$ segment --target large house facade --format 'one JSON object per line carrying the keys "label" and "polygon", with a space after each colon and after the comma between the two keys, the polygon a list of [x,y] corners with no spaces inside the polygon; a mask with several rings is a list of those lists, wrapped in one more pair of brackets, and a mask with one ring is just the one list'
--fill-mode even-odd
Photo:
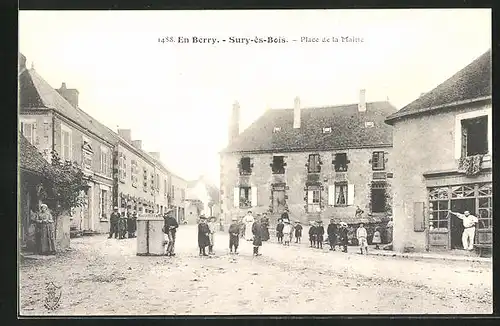
{"label": "large house facade", "polygon": [[[19,104],[19,115],[20,129],[25,138],[41,152],[44,158],[50,162],[52,151],[56,151],[61,160],[76,162],[81,166],[84,172],[92,181],[87,192],[83,195],[87,204],[72,211],[72,224],[77,223],[81,229],[97,232],[107,232],[109,228],[109,219],[102,214],[111,208],[111,199],[113,182],[112,175],[112,163],[113,141],[101,133],[98,127],[78,108],[69,103],[65,97],[78,99],[78,90],[66,89],[65,84],[58,90],[53,89],[33,68],[27,69],[25,65],[25,59],[21,55],[19,82],[20,89]],[[103,198],[105,198],[104,203],[110,203],[103,206]]]}
{"label": "large house facade", "polygon": [[394,208],[394,233],[393,248],[397,251],[412,250],[423,251],[462,249],[461,237],[463,228],[462,221],[447,212],[449,210],[462,213],[467,210],[480,219],[476,229],[476,244],[492,244],[493,213],[492,198],[492,144],[491,50],[477,59],[431,91],[425,94],[386,119],[387,123],[394,126],[394,140],[393,155],[398,156],[398,164],[394,166],[393,198]]}
{"label": "large house facade", "polygon": [[[278,109],[268,110],[245,131],[239,134],[239,104],[234,104],[229,132],[230,144],[221,153],[221,180],[220,184],[221,210],[226,223],[234,216],[241,217],[249,210],[255,213],[270,212],[272,224],[285,209],[289,210],[292,217],[305,223],[319,219],[327,220],[331,218],[353,224],[361,222],[381,222],[391,214],[391,185],[393,168],[392,147],[392,128],[384,123],[384,117],[397,111],[389,102],[366,103],[364,89],[360,93],[360,102],[356,104],[316,108],[300,108],[300,99],[296,97],[293,109]],[[355,217],[358,207],[364,211],[363,217]]]}

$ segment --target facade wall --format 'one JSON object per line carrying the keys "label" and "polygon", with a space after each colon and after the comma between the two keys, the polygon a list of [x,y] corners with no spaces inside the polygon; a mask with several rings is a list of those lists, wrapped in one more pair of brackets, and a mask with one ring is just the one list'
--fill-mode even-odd
{"label": "facade wall", "polygon": [[[323,152],[277,153],[274,155],[283,155],[286,165],[284,175],[273,175],[271,166],[273,154],[222,154],[221,161],[221,205],[222,213],[225,223],[228,223],[233,216],[242,217],[248,209],[255,213],[262,213],[272,209],[272,199],[271,184],[276,183],[286,183],[285,198],[289,210],[293,218],[298,219],[305,223],[312,219],[328,219],[332,217],[352,221],[358,206],[367,213],[371,213],[371,184],[374,172],[393,172],[394,158],[391,154],[392,150],[389,146],[385,148],[353,149]],[[257,202],[255,206],[243,209],[235,206],[234,190],[242,181],[257,189]],[[353,198],[349,205],[340,207],[335,206],[333,201],[329,199],[329,191],[336,182],[346,182],[354,192]],[[321,193],[320,212],[306,212],[307,194],[306,183],[312,181],[316,182],[323,187]],[[306,166],[310,154],[320,154],[322,163],[320,172],[316,178],[311,177]],[[373,171],[370,161],[374,151],[383,151],[386,160],[384,171]],[[347,172],[335,172],[333,161],[336,153],[347,153],[348,167]],[[253,165],[252,174],[247,177],[240,177],[238,165],[242,156],[250,157]],[[390,186],[393,180],[389,178],[385,180],[388,185],[387,190],[390,194]],[[383,213],[378,215],[387,215]]]}
{"label": "facade wall", "polygon": [[185,216],[185,203],[187,188],[187,182],[179,177],[171,174],[171,206],[174,210],[174,215],[178,220],[182,220]]}
{"label": "facade wall", "polygon": [[31,143],[36,146],[45,159],[50,160],[53,141],[52,124],[53,124],[52,113],[49,111],[42,111],[37,113],[30,111],[24,111],[19,115],[19,120],[20,124],[25,123],[34,123],[34,131],[29,136],[27,130],[23,130],[23,133],[27,139],[31,139]]}
{"label": "facade wall", "polygon": [[[393,151],[398,163],[394,165],[393,199],[394,223],[394,234],[393,245],[395,251],[402,251],[407,247],[412,247],[416,250],[426,250],[427,232],[414,232],[414,203],[423,202],[428,209],[428,194],[426,180],[423,174],[430,171],[452,170],[456,171],[458,164],[456,149],[460,140],[460,128],[456,128],[456,117],[467,112],[486,110],[491,111],[491,105],[471,105],[458,110],[406,119],[395,123],[393,134],[394,140]],[[473,178],[462,177],[462,181],[474,182]],[[490,149],[492,141],[490,125],[489,139]],[[491,162],[485,162],[486,165],[491,165]]]}

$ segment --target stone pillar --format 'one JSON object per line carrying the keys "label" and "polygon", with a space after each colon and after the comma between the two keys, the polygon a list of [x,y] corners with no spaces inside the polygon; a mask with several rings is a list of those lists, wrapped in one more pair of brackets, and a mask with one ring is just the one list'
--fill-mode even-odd
{"label": "stone pillar", "polygon": [[163,243],[164,239],[164,235],[162,229],[164,222],[164,218],[151,215],[142,215],[137,220],[137,256],[155,256],[164,255],[165,251],[165,248]]}

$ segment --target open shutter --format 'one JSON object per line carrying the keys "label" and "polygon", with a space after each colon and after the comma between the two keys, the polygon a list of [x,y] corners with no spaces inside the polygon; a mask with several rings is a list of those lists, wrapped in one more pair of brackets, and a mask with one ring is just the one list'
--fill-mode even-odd
{"label": "open shutter", "polygon": [[33,145],[37,145],[37,123],[35,122],[33,123],[32,136],[32,143]]}
{"label": "open shutter", "polygon": [[239,194],[240,196],[239,191],[240,191],[239,187],[235,187],[234,190],[234,201],[233,203],[234,207],[239,207]]}
{"label": "open shutter", "polygon": [[347,205],[353,205],[354,203],[354,184],[348,184],[347,195]]}
{"label": "open shutter", "polygon": [[335,204],[335,185],[329,185],[328,188],[328,205],[334,206]]}
{"label": "open shutter", "polygon": [[425,220],[424,207],[424,203],[422,202],[414,202],[413,218],[414,220],[414,231],[417,232],[423,232],[425,229]]}
{"label": "open shutter", "polygon": [[310,190],[308,191],[307,192],[307,203],[309,204],[313,204],[313,192],[314,191]]}
{"label": "open shutter", "polygon": [[256,207],[257,205],[257,187],[255,186],[253,187],[251,187],[251,195],[252,207]]}

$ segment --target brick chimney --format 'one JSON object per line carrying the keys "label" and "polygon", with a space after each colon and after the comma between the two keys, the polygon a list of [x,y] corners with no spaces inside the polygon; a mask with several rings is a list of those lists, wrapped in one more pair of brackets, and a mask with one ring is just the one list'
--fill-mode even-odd
{"label": "brick chimney", "polygon": [[138,149],[142,149],[142,140],[133,140],[132,143],[132,145]]}
{"label": "brick chimney", "polygon": [[361,112],[365,112],[366,110],[366,96],[365,98],[366,91],[365,89],[361,89],[359,95],[358,111]]}
{"label": "brick chimney", "polygon": [[19,53],[18,62],[18,72],[19,74],[26,70],[26,57],[21,53]]}
{"label": "brick chimney", "polygon": [[301,124],[301,114],[300,99],[299,97],[295,97],[294,102],[294,112],[293,127],[294,129],[299,128],[300,128]]}
{"label": "brick chimney", "polygon": [[156,160],[160,160],[160,152],[150,152],[148,153],[156,159]]}
{"label": "brick chimney", "polygon": [[236,101],[233,105],[233,106],[230,119],[229,128],[229,143],[230,141],[238,136],[240,131],[239,129],[240,111],[240,106],[238,102]]}
{"label": "brick chimney", "polygon": [[131,129],[118,129],[118,135],[124,139],[129,143],[133,142],[132,141],[131,134]]}
{"label": "brick chimney", "polygon": [[73,107],[78,108],[78,99],[79,93],[77,89],[68,89],[65,82],[63,82],[60,89],[55,90],[68,101]]}

